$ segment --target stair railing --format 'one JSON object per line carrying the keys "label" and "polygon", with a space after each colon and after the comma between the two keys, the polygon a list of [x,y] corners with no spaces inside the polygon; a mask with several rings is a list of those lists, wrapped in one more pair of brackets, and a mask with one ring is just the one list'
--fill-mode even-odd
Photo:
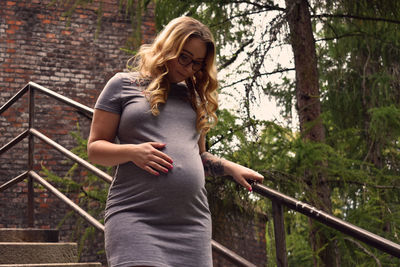
{"label": "stair railing", "polygon": [[[33,142],[34,137],[38,138],[71,159],[94,173],[108,183],[112,182],[112,177],[74,154],[41,133],[34,128],[34,90],[41,92],[77,109],[79,111],[91,117],[94,110],[56,93],[33,82],[30,82],[5,104],[0,109],[0,115],[29,90],[29,128],[0,149],[0,155],[28,136],[29,140],[29,147],[28,170],[0,186],[0,193],[28,177],[28,220],[30,225],[33,226],[33,180],[39,183],[54,194],[95,227],[103,232],[105,227],[49,183],[32,169],[33,165],[33,155],[34,151]],[[393,256],[400,258],[400,245],[331,215],[312,206],[285,195],[262,184],[254,183],[252,186],[254,192],[268,198],[272,201],[272,208],[274,227],[276,252],[277,266],[288,266],[285,236],[283,206],[285,206],[289,209],[297,211],[334,229],[344,233],[352,237]],[[256,266],[213,240],[212,243],[213,250],[239,266]]]}
{"label": "stair railing", "polygon": [[[94,110],[90,108],[33,82],[30,82],[0,108],[0,115],[25,94],[29,91],[29,120],[28,129],[20,134],[4,146],[0,148],[0,156],[4,153],[27,137],[28,137],[28,170],[1,185],[0,188],[0,193],[23,180],[28,179],[28,210],[27,214],[29,227],[34,227],[34,190],[33,183],[36,182],[40,184],[66,204],[97,229],[104,232],[104,225],[81,208],[56,188],[46,181],[46,180],[33,170],[34,138],[37,138],[58,151],[62,154],[90,171],[105,181],[110,184],[113,178],[109,175],[68,150],[43,134],[34,128],[35,114],[34,109],[35,105],[34,98],[36,91],[45,94],[74,108],[80,112],[91,118]],[[245,266],[256,267],[255,265],[212,239],[211,243],[213,251],[219,254],[231,262],[239,266]]]}

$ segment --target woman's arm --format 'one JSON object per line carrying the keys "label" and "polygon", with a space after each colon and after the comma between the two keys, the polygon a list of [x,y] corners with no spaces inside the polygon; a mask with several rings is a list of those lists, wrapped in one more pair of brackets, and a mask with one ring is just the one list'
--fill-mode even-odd
{"label": "woman's arm", "polygon": [[154,142],[150,142],[136,145],[134,144],[115,144],[114,142],[121,115],[97,109],[95,109],[90,132],[87,148],[88,152],[88,156],[91,162],[106,166],[113,166],[131,161],[139,167],[154,175],[159,175],[158,171],[166,172],[172,168],[172,159],[164,153],[159,150],[165,146],[165,144]]}
{"label": "woman's arm", "polygon": [[212,177],[228,175],[233,177],[235,181],[242,185],[250,191],[252,191],[252,186],[245,180],[252,180],[258,182],[262,182],[264,178],[262,175],[250,169],[230,161],[222,158],[217,157],[206,151],[205,142],[205,136],[201,135],[199,142],[198,141],[200,154],[203,162],[204,168],[206,175],[212,176]]}

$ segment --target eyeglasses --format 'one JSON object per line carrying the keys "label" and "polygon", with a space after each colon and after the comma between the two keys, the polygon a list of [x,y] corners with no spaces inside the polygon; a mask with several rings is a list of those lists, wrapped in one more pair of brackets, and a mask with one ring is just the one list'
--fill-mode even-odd
{"label": "eyeglasses", "polygon": [[192,58],[183,53],[181,53],[178,58],[178,61],[181,65],[186,67],[187,66],[192,63],[192,70],[194,71],[198,71],[202,68],[203,68],[205,64],[203,63],[205,62],[201,61],[192,60]]}

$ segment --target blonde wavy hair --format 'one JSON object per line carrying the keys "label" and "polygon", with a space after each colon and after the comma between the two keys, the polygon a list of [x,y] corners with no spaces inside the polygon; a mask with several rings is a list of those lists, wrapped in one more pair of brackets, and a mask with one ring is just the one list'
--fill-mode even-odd
{"label": "blonde wavy hair", "polygon": [[196,126],[197,130],[201,133],[207,133],[217,122],[216,110],[218,109],[217,92],[218,85],[217,78],[217,71],[215,63],[215,58],[216,52],[214,39],[208,27],[196,20],[190,17],[183,16],[173,19],[156,37],[152,44],[146,44],[141,46],[137,55],[133,58],[134,66],[132,69],[139,72],[142,77],[149,77],[152,81],[145,90],[148,96],[152,114],[156,116],[159,115],[159,105],[166,102],[169,90],[170,82],[168,79],[168,73],[167,62],[179,56],[186,41],[192,38],[198,38],[206,43],[207,51],[203,68],[195,73],[194,76],[185,80],[187,86],[190,92],[190,101],[197,115]]}

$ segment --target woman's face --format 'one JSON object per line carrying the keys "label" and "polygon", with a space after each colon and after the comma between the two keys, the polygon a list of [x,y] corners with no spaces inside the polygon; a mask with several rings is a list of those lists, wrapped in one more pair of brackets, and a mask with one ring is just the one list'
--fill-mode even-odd
{"label": "woman's face", "polygon": [[184,45],[182,50],[180,54],[177,58],[171,60],[166,63],[169,70],[168,77],[171,83],[178,83],[194,75],[194,73],[203,67],[207,51],[206,43],[198,38],[194,37],[189,39],[188,39]]}

